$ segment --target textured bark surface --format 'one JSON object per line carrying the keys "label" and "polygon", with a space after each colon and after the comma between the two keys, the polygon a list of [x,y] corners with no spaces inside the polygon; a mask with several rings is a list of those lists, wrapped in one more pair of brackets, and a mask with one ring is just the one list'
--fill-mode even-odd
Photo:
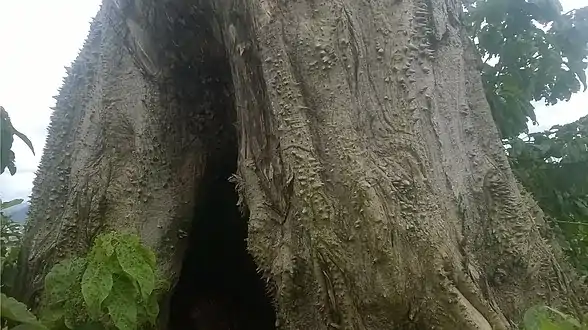
{"label": "textured bark surface", "polygon": [[[219,43],[214,41],[210,30],[199,23],[205,21],[201,13],[189,5],[154,8],[148,2],[139,7],[134,4],[105,1],[92,25],[89,37],[69,72],[58,95],[42,160],[34,186],[29,226],[27,230],[21,286],[25,299],[30,300],[42,286],[42,278],[56,260],[85,252],[98,232],[114,229],[138,232],[147,244],[158,249],[162,260],[161,270],[172,279],[178,276],[183,253],[187,246],[185,237],[191,226],[191,219],[198,199],[197,192],[206,168],[218,164],[229,149],[229,158],[236,141],[233,129],[223,129],[223,125],[232,126],[234,116],[231,93],[227,88],[230,81],[230,68]],[[171,24],[169,15],[184,23]],[[181,15],[192,18],[183,20]]]}
{"label": "textured bark surface", "polygon": [[518,187],[510,170],[484,95],[470,44],[461,26],[461,5],[455,0],[331,0],[105,1],[88,39],[61,90],[34,192],[22,285],[25,297],[33,297],[48,266],[61,257],[85,251],[93,235],[109,228],[135,230],[159,252],[163,274],[176,281],[186,243],[179,231],[187,232],[205,167],[220,163],[225,151],[239,143],[238,171],[233,179],[249,218],[248,249],[271,286],[279,329],[511,329],[526,308],[535,303],[562,305],[575,312],[581,308],[569,279],[560,266],[558,253],[540,235],[545,223],[535,203]]}

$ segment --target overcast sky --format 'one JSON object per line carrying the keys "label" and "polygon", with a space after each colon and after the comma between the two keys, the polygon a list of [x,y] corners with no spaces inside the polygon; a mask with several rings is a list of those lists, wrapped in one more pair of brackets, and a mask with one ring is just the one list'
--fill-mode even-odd
{"label": "overcast sky", "polygon": [[[64,66],[69,66],[77,55],[88,33],[90,22],[100,6],[100,0],[0,0],[0,45],[1,49],[0,72],[0,104],[9,112],[14,126],[31,139],[36,151],[36,156],[32,155],[25,145],[19,139],[15,139],[13,149],[16,154],[17,173],[12,177],[6,172],[0,176],[0,199],[9,200],[15,198],[26,198],[30,193],[35,172],[39,163],[46,136],[46,130],[51,112],[50,107],[54,106],[55,100],[51,97],[56,95],[65,74]],[[553,125],[571,122],[588,113],[588,92],[573,95],[571,102],[563,102],[548,108],[539,104],[536,111],[540,126],[531,130],[546,129]],[[561,0],[565,11],[580,7],[587,4],[586,0]]]}

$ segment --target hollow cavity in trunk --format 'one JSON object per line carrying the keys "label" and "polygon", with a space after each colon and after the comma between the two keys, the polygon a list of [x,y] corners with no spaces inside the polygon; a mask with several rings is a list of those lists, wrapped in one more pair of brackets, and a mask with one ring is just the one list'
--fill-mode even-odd
{"label": "hollow cavity in trunk", "polygon": [[208,162],[203,181],[196,194],[199,198],[194,215],[192,229],[189,238],[190,244],[185,254],[180,278],[172,298],[169,329],[252,329],[274,329],[275,319],[274,309],[266,290],[266,284],[257,273],[257,267],[246,249],[247,229],[247,216],[242,214],[237,206],[237,196],[233,184],[227,180],[235,172],[237,159],[236,150],[225,150]]}

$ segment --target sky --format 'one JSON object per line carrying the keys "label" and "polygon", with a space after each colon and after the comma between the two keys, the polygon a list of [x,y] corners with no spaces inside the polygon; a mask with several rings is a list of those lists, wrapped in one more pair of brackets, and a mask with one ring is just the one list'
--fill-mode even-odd
{"label": "sky", "polygon": [[[6,172],[0,176],[0,199],[5,201],[17,198],[27,198],[30,194],[35,173],[39,163],[45,142],[51,111],[50,107],[55,105],[54,99],[65,75],[65,66],[69,66],[76,57],[88,33],[91,21],[99,9],[101,0],[34,0],[20,1],[0,0],[0,44],[2,48],[0,63],[0,104],[9,112],[13,126],[29,137],[35,147],[36,155],[32,154],[23,142],[16,138],[12,147],[16,155],[17,172],[13,177]],[[538,103],[536,111],[539,126],[530,127],[531,131],[535,131],[547,129],[556,124],[564,124],[574,121],[588,113],[588,91],[575,94],[569,102],[561,102],[554,106],[548,107]],[[587,5],[586,0],[561,0],[565,11]]]}

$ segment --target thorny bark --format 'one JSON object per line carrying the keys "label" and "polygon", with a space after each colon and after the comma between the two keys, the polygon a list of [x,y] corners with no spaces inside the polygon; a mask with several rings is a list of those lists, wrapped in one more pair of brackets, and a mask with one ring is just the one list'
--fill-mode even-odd
{"label": "thorny bark", "polygon": [[[160,266],[170,278],[176,277],[183,243],[174,236],[195,201],[191,194],[215,149],[216,129],[236,112],[239,146],[239,169],[234,180],[250,215],[248,247],[273,288],[280,329],[510,329],[526,308],[535,303],[561,304],[576,312],[579,307],[572,285],[558,264],[558,253],[541,238],[542,216],[535,203],[518,187],[510,170],[484,95],[471,46],[461,26],[461,5],[455,0],[368,1],[346,0],[246,0],[139,2],[106,0],[87,43],[61,91],[39,177],[35,183],[32,224],[28,231],[29,258],[22,273],[36,284],[44,272],[41,262],[86,249],[87,238],[106,228],[134,228],[169,261]],[[83,198],[85,178],[95,192],[88,198]],[[207,91],[199,96],[189,96],[197,90]],[[130,53],[116,47],[129,45]]]}

